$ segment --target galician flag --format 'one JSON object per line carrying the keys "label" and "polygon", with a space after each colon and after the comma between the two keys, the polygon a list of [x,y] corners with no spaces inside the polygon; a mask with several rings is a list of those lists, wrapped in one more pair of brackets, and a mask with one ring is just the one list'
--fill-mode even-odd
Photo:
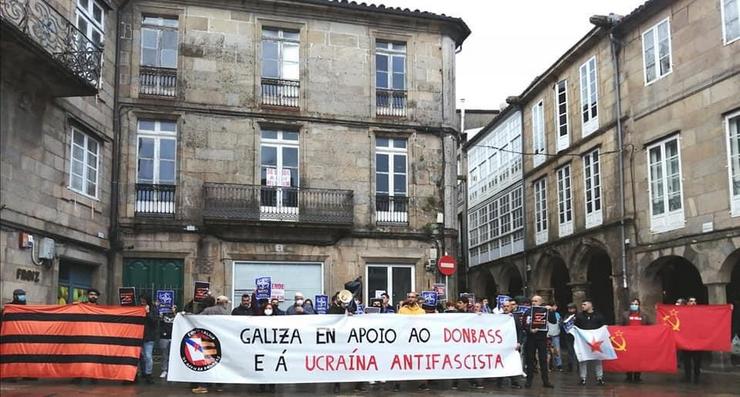
{"label": "galician flag", "polygon": [[574,348],[579,362],[593,360],[614,360],[618,358],[615,350],[611,343],[610,336],[607,326],[603,326],[594,330],[584,330],[574,326],[568,332],[574,336]]}

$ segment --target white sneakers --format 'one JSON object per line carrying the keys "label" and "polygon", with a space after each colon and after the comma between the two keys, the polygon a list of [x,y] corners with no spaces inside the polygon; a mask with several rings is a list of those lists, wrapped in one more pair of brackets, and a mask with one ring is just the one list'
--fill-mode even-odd
{"label": "white sneakers", "polygon": [[167,373],[166,369],[165,371],[162,371],[160,377],[161,378],[166,379],[168,371]]}

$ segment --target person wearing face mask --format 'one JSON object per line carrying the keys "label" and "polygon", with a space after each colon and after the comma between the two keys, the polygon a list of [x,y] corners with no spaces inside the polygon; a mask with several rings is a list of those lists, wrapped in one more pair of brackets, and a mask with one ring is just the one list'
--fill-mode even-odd
{"label": "person wearing face mask", "polygon": [[17,289],[13,291],[13,297],[11,302],[9,303],[12,304],[25,305],[27,304],[26,299],[26,292],[22,289]]}
{"label": "person wearing face mask", "polygon": [[[271,302],[266,302],[254,315],[263,315],[269,317],[277,315],[275,308]],[[259,392],[263,394],[266,390],[270,393],[275,393],[276,385],[274,384],[267,384],[269,385],[259,384]]]}
{"label": "person wearing face mask", "polygon": [[[640,301],[638,298],[634,298],[630,303],[629,310],[624,312],[622,315],[622,325],[629,326],[636,326],[649,325],[649,322],[646,316],[641,313],[640,308]],[[640,373],[638,372],[628,372],[626,375],[626,381],[638,383],[641,382]]]}
{"label": "person wearing face mask", "polygon": [[307,314],[316,314],[313,303],[311,299],[305,299],[303,306],[304,308],[304,313]]}
{"label": "person wearing face mask", "polygon": [[287,309],[286,312],[287,315],[311,314],[315,314],[312,307],[307,307],[304,305],[305,301],[304,295],[300,292],[296,292],[294,296],[294,304]]}

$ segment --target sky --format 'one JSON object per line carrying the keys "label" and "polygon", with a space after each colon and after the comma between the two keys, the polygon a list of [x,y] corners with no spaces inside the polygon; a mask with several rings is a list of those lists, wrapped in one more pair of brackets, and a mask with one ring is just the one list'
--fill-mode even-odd
{"label": "sky", "polygon": [[593,27],[588,20],[591,15],[614,13],[626,16],[646,0],[367,0],[371,3],[434,12],[462,18],[473,32],[463,44],[463,49],[457,56],[457,88],[456,92],[459,108],[461,97],[465,99],[465,109],[498,109],[508,96],[519,95],[535,77],[543,72]]}

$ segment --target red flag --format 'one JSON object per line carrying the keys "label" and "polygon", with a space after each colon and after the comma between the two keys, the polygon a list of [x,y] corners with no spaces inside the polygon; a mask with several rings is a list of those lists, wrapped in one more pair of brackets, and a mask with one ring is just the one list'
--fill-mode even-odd
{"label": "red flag", "polygon": [[122,380],[133,380],[136,374],[144,329],[145,312],[143,307],[102,306],[85,304],[69,305],[6,305],[2,315],[2,326],[0,330],[0,378],[13,377],[57,378],[88,378]]}
{"label": "red flag", "polygon": [[654,325],[650,326],[608,326],[611,342],[617,354],[617,359],[603,361],[604,370],[608,372],[646,372],[675,373],[677,369],[675,340],[670,329],[662,325]]}
{"label": "red flag", "polygon": [[731,351],[731,327],[732,305],[705,305],[679,306],[658,304],[656,308],[656,323],[668,326],[674,333],[677,349],[692,351],[722,351],[727,352]]}

